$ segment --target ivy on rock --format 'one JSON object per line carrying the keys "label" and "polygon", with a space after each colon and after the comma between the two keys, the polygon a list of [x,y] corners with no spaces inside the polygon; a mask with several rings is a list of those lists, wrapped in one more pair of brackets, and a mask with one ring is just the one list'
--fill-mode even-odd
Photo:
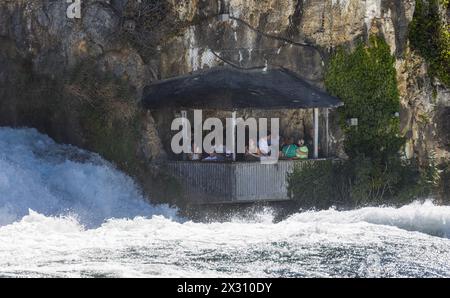
{"label": "ivy on rock", "polygon": [[433,77],[437,77],[445,86],[450,87],[450,25],[444,21],[443,11],[449,9],[450,1],[446,0],[416,0],[416,4],[413,19],[409,27],[409,38],[411,47],[421,55],[427,62],[429,66],[429,74]]}
{"label": "ivy on rock", "polygon": [[[361,155],[369,157],[386,159],[390,155],[397,153],[403,144],[403,140],[399,135],[399,120],[396,116],[400,106],[399,95],[396,78],[396,71],[394,67],[395,59],[390,53],[389,47],[382,37],[371,36],[367,45],[361,43],[350,53],[343,49],[339,49],[331,59],[326,74],[325,83],[328,91],[343,100],[345,105],[339,110],[341,121],[341,125],[346,134],[345,149],[351,159]],[[346,123],[349,118],[358,118],[358,126],[352,126]]]}

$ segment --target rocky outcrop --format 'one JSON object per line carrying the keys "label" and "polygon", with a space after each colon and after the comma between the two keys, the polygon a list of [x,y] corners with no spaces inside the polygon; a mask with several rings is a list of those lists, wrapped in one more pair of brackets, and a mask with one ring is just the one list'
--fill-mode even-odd
{"label": "rocky outcrop", "polygon": [[450,93],[448,89],[438,85],[433,85],[432,81],[427,74],[427,66],[423,59],[407,49],[405,53],[404,58],[397,61],[397,70],[400,94],[401,96],[401,121],[403,132],[407,139],[405,149],[405,153],[407,157],[417,156],[422,159],[427,159],[430,155],[435,155],[438,159],[447,160],[450,158],[450,132],[449,128],[450,118]]}
{"label": "rocky outcrop", "polygon": [[[121,159],[120,154],[135,154],[138,160],[154,161],[165,157],[163,145],[166,134],[157,130],[158,126],[168,120],[167,114],[153,115],[139,108],[143,87],[153,81],[184,74],[204,68],[222,65],[245,68],[286,67],[318,86],[323,87],[324,70],[331,52],[339,46],[351,47],[367,38],[370,33],[378,33],[384,36],[397,60],[396,66],[402,101],[401,119],[403,131],[408,139],[406,155],[426,156],[432,149],[442,158],[449,158],[449,91],[428,78],[425,62],[408,48],[407,30],[414,11],[414,0],[372,0],[171,0],[149,1],[105,0],[81,0],[81,19],[69,19],[66,13],[69,5],[65,0],[0,0],[0,125],[32,125],[48,133],[59,140],[109,154],[110,159]],[[137,130],[126,143],[133,148],[104,149],[110,144],[92,144],[92,134],[117,136],[117,127],[133,128]],[[283,120],[304,130],[311,126],[310,119],[297,112],[283,113]],[[333,130],[331,136],[338,154],[342,136],[340,130]],[[127,159],[122,166],[132,173],[137,165]],[[104,119],[104,115],[115,115],[114,120]]]}

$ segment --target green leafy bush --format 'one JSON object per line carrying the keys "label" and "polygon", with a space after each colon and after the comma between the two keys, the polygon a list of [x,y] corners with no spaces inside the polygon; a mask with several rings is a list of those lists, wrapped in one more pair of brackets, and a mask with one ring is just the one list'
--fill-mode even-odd
{"label": "green leafy bush", "polygon": [[293,197],[302,203],[302,206],[309,208],[311,207],[322,208],[327,208],[332,204],[333,200],[332,196],[333,190],[333,165],[331,161],[311,162],[306,161],[298,163],[292,174],[289,175],[288,180],[288,192],[292,198]]}
{"label": "green leafy bush", "polygon": [[332,206],[349,207],[377,205],[383,204],[396,205],[410,202],[419,196],[424,188],[420,184],[420,175],[416,163],[412,161],[393,158],[387,163],[380,163],[369,158],[360,157],[340,162],[320,162],[296,167],[288,179],[289,191],[291,198],[295,199],[302,207],[309,208],[313,207],[321,209],[328,208]]}
{"label": "green leafy bush", "polygon": [[440,9],[449,9],[449,0],[416,0],[416,5],[413,19],[409,27],[409,38],[411,47],[424,57],[429,65],[429,74],[438,78],[442,83],[448,87],[450,86],[450,25],[446,23],[441,15]]}
{"label": "green leafy bush", "polygon": [[426,159],[423,163],[422,169],[420,175],[421,194],[423,196],[428,196],[434,193],[438,188],[440,184],[441,177],[438,163],[436,159],[436,153],[433,151],[431,151]]}
{"label": "green leafy bush", "polygon": [[[395,59],[390,53],[389,47],[383,39],[375,36],[371,36],[368,45],[360,44],[350,53],[340,48],[331,59],[326,73],[325,82],[327,90],[332,94],[342,99],[345,105],[340,110],[341,126],[346,133],[345,150],[351,159],[361,155],[377,158],[385,158],[398,152],[404,141],[399,135],[399,119],[394,114],[399,111],[400,106],[396,77],[396,72],[394,65]],[[350,126],[345,122],[351,118],[358,118],[358,126]]]}
{"label": "green leafy bush", "polygon": [[[417,162],[402,158],[399,153],[404,141],[399,132],[399,119],[394,115],[399,109],[399,96],[393,57],[386,42],[381,37],[371,36],[367,45],[361,43],[351,52],[340,48],[331,59],[327,69],[325,81],[328,91],[343,100],[345,105],[339,109],[341,127],[346,132],[345,150],[350,159],[341,162],[329,163],[316,163],[296,168],[288,181],[291,197],[297,200],[304,207],[326,208],[333,205],[354,207],[355,206],[387,204],[393,205],[402,204],[428,193],[433,185],[430,181],[435,172],[428,166],[426,171],[420,172]],[[351,126],[346,122],[350,118],[358,118],[358,126]]]}

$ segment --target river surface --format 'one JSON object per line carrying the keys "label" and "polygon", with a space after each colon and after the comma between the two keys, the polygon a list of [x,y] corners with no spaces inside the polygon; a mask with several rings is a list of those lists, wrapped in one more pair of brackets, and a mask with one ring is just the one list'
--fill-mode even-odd
{"label": "river surface", "polygon": [[148,204],[132,180],[95,154],[66,145],[60,145],[32,129],[0,128],[0,277],[450,277],[450,206],[434,206],[430,201],[414,203],[400,208],[365,208],[349,211],[312,211],[297,213],[280,222],[275,222],[270,208],[246,219],[238,218],[225,222],[194,223],[177,215],[177,210],[163,205],[155,206]]}

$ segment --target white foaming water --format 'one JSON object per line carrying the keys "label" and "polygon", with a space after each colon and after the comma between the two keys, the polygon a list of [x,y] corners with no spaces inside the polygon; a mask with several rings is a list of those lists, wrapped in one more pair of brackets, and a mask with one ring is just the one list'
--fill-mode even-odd
{"label": "white foaming water", "polygon": [[176,210],[163,206],[152,206],[146,203],[139,190],[131,179],[94,154],[69,146],[57,144],[34,130],[0,128],[0,276],[91,277],[95,276],[142,277],[147,276],[170,277],[190,277],[355,276],[450,276],[450,207],[434,205],[430,202],[416,203],[400,208],[366,208],[350,211],[327,211],[299,213],[275,224],[269,210],[253,216],[251,221],[238,219],[223,223],[194,223],[176,218]]}
{"label": "white foaming water", "polygon": [[425,201],[424,203],[416,202],[400,208],[387,208],[370,207],[349,211],[341,211],[331,210],[316,212],[307,212],[300,214],[294,215],[291,220],[304,223],[312,222],[319,223],[323,222],[330,223],[340,224],[364,222],[380,225],[394,226],[409,231],[417,231],[432,235],[450,238],[450,206],[436,206],[430,201]]}
{"label": "white foaming water", "polygon": [[27,215],[29,209],[47,215],[75,214],[86,226],[98,225],[108,218],[134,217],[138,215],[166,214],[172,218],[177,211],[163,206],[156,207],[146,204],[139,190],[130,178],[117,170],[110,164],[103,160],[99,156],[71,146],[57,144],[52,140],[33,129],[20,129],[0,128],[0,225],[8,224]]}

